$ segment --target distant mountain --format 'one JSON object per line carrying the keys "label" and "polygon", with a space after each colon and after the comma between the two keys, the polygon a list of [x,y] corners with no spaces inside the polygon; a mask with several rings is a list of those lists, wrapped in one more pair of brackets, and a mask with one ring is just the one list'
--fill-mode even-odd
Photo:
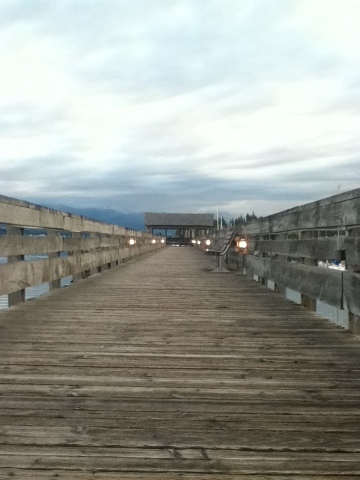
{"label": "distant mountain", "polygon": [[53,209],[60,210],[65,212],[90,218],[99,221],[117,225],[131,229],[141,231],[145,231],[144,219],[144,215],[140,213],[125,213],[112,209],[89,208],[75,207],[59,204],[47,204],[46,206]]}

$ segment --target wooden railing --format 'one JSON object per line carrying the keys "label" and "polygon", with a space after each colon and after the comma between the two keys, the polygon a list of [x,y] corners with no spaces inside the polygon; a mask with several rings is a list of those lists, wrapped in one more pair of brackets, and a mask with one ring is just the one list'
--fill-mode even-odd
{"label": "wooden railing", "polygon": [[[337,308],[348,312],[349,329],[360,335],[360,189],[351,191],[265,217],[236,228],[239,238],[245,238],[249,246],[245,252],[235,246],[228,254],[228,266],[245,272],[265,285],[271,285],[277,292],[282,293],[288,288],[301,293],[301,304],[312,310],[316,310],[316,301],[321,301]],[[331,261],[337,261],[345,270],[339,270],[321,267],[331,265]]]}
{"label": "wooden railing", "polygon": [[[62,278],[72,276],[72,280],[76,281],[89,275],[115,266],[163,247],[162,239],[147,233],[131,230],[118,226],[95,221],[87,218],[43,207],[11,198],[0,196],[0,257],[6,257],[7,263],[0,265],[0,296],[8,295],[10,306],[25,300],[25,289],[48,282],[51,289],[60,287]],[[24,258],[30,254],[30,260]]]}

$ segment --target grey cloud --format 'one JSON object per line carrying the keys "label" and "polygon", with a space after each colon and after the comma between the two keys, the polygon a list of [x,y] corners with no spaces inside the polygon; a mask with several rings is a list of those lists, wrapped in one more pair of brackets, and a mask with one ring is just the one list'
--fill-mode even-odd
{"label": "grey cloud", "polygon": [[[35,35],[39,43],[54,39],[60,50],[53,55],[65,55],[64,75],[71,85],[77,85],[79,97],[83,88],[91,98],[103,93],[109,100],[126,97],[126,103],[140,110],[139,116],[125,132],[119,131],[121,148],[116,146],[112,152],[98,153],[98,164],[110,166],[106,172],[86,165],[87,144],[78,131],[87,126],[75,124],[71,106],[47,107],[34,98],[25,103],[14,103],[0,113],[0,137],[23,139],[38,134],[50,142],[53,134],[54,155],[37,156],[31,153],[18,164],[1,166],[0,185],[10,189],[17,181],[43,183],[43,195],[65,201],[137,211],[167,209],[174,211],[199,211],[217,203],[226,204],[235,201],[310,201],[320,192],[330,192],[341,182],[343,188],[354,188],[359,179],[358,139],[346,134],[335,142],[321,131],[304,143],[290,143],[280,135],[278,147],[254,144],[251,156],[239,145],[238,152],[227,153],[226,142],[222,153],[208,155],[206,133],[196,136],[194,123],[209,115],[232,122],[275,107],[280,103],[283,85],[290,87],[298,81],[329,78],[337,80],[339,87],[309,112],[312,116],[329,114],[357,115],[360,111],[360,85],[357,67],[349,64],[337,53],[321,48],[302,31],[287,27],[286,20],[292,14],[295,3],[285,0],[240,2],[233,0],[198,2],[191,1],[105,0],[51,0],[3,0],[0,5],[0,25],[5,29],[14,25],[25,37]],[[221,170],[223,179],[215,179],[205,173],[209,163]],[[157,100],[168,101],[169,108],[157,117]],[[248,171],[247,180],[233,180],[232,172]],[[291,166],[312,165],[308,170],[291,173]],[[274,173],[271,179],[264,177],[261,168],[271,168]],[[329,168],[317,167],[316,162],[328,158]],[[148,117],[140,118],[145,105]],[[96,135],[96,125],[91,127],[91,135]],[[199,175],[198,163],[205,174]]]}
{"label": "grey cloud", "polygon": [[16,132],[15,135],[19,137],[26,134],[28,132],[42,132],[40,134],[49,133],[54,129],[62,129],[66,121],[67,115],[65,108],[46,108],[42,105],[40,106],[35,103],[29,102],[25,104],[21,103],[16,103],[4,106],[0,112],[0,137],[8,138],[12,136],[12,132]]}
{"label": "grey cloud", "polygon": [[288,166],[302,162],[312,162],[312,170],[316,168],[316,162],[325,158],[331,163],[342,158],[341,165],[345,166],[353,161],[354,152],[356,149],[353,141],[347,142],[340,142],[329,148],[329,145],[303,146],[295,148],[287,148],[283,147],[268,149],[242,159],[234,159],[234,165],[238,164],[242,167],[251,168],[255,163],[257,167],[271,167]]}
{"label": "grey cloud", "polygon": [[[31,2],[23,1],[6,2],[2,9],[2,17],[13,22],[32,22],[35,28],[46,37],[59,37],[62,42],[71,42],[72,54],[77,55],[78,73],[83,80],[104,81],[105,87],[137,89],[142,88],[158,91],[163,95],[167,92],[171,93],[200,88],[205,83],[212,84],[225,80],[236,80],[240,86],[260,80],[262,71],[269,73],[269,67],[275,76],[283,74],[285,67],[287,75],[297,76],[302,69],[308,69],[309,60],[318,69],[322,56],[314,54],[314,49],[304,43],[302,38],[294,32],[284,42],[284,36],[291,34],[276,27],[292,8],[287,1],[273,1],[271,7],[264,1],[252,2],[252,8],[247,10],[239,6],[238,2],[228,1],[221,2],[209,1],[205,9],[195,2],[173,2],[161,1],[156,3],[144,1],[131,2],[102,0],[70,2],[56,1],[50,2],[40,1]],[[104,55],[104,60],[92,66],[92,57]],[[183,5],[187,14],[178,15],[178,10]],[[270,37],[269,26],[272,25]]]}
{"label": "grey cloud", "polygon": [[[216,111],[229,115],[233,112],[250,112],[273,104],[278,100],[267,90],[267,84],[282,78],[295,79],[312,71],[324,70],[327,65],[333,65],[336,60],[317,51],[300,34],[280,28],[279,24],[293,8],[288,2],[277,0],[270,5],[263,1],[252,1],[250,9],[233,1],[209,1],[206,8],[195,2],[153,2],[143,1],[131,2],[102,0],[70,2],[56,1],[50,2],[40,1],[30,2],[24,0],[4,3],[2,17],[8,21],[29,22],[46,38],[59,37],[66,47],[71,44],[71,53],[74,57],[73,74],[85,82],[95,83],[98,89],[102,83],[104,91],[129,92],[140,102],[145,96],[145,92],[151,92],[153,98],[170,96],[197,90],[200,99]],[[221,85],[224,81],[231,86],[229,93],[222,87],[217,98],[210,98],[203,90],[204,85]],[[178,15],[181,5],[185,10],[185,15]],[[256,85],[263,86],[255,93]]]}
{"label": "grey cloud", "polygon": [[[101,179],[81,177],[71,179],[63,185],[57,182],[57,186],[50,191],[45,190],[42,198],[35,198],[36,203],[42,203],[46,198],[69,204],[85,206],[99,206],[116,209],[126,212],[143,212],[149,210],[160,211],[188,211],[192,212],[208,210],[214,205],[225,206],[234,201],[259,202],[269,203],[279,201],[283,202],[285,207],[286,203],[295,201],[299,204],[319,198],[318,190],[326,192],[323,196],[337,193],[339,183],[343,192],[344,186],[342,180],[325,175],[319,180],[315,179],[311,181],[308,177],[289,178],[283,181],[277,182],[269,181],[265,178],[260,178],[256,181],[245,182],[225,181],[211,181],[202,177],[164,177],[160,179],[153,178],[153,184],[149,184],[141,178],[135,178],[131,175],[120,175],[109,179]],[[356,183],[351,183],[352,188],[357,187]],[[243,212],[231,212],[235,215]]]}
{"label": "grey cloud", "polygon": [[54,189],[51,186],[54,182],[57,187],[62,180],[65,185],[71,176],[80,177],[84,174],[83,170],[76,166],[77,161],[75,158],[68,156],[52,155],[52,156],[24,158],[21,162],[12,163],[11,159],[9,159],[9,164],[1,166],[1,181],[15,182],[20,181],[26,181],[30,182],[34,180],[46,182],[51,189]]}
{"label": "grey cloud", "polygon": [[0,7],[0,24],[3,26],[16,23],[24,23],[25,21],[36,22],[39,18],[44,17],[51,11],[50,3],[45,0],[33,0],[31,3],[26,0],[2,0]]}

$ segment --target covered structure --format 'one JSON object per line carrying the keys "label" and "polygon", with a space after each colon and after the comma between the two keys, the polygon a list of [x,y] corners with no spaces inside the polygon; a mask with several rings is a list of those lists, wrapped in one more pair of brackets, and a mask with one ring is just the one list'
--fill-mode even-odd
{"label": "covered structure", "polygon": [[168,240],[168,243],[173,243],[186,244],[190,243],[193,238],[208,234],[213,227],[214,221],[214,214],[197,214],[151,213],[145,213],[145,225],[148,232],[156,235],[158,233],[164,234]]}

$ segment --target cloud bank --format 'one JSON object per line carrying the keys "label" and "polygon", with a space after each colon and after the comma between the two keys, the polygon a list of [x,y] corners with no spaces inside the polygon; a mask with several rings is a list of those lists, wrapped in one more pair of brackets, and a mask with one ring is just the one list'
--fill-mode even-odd
{"label": "cloud bank", "polygon": [[356,0],[272,0],[209,0],[203,3],[184,0],[134,0],[51,0],[1,0],[0,13],[0,193],[45,204],[49,201],[72,205],[112,208],[128,212],[158,211],[181,212],[213,212],[216,208],[235,216],[251,211],[263,215],[360,186],[360,164],[359,142],[360,110],[360,3]]}

